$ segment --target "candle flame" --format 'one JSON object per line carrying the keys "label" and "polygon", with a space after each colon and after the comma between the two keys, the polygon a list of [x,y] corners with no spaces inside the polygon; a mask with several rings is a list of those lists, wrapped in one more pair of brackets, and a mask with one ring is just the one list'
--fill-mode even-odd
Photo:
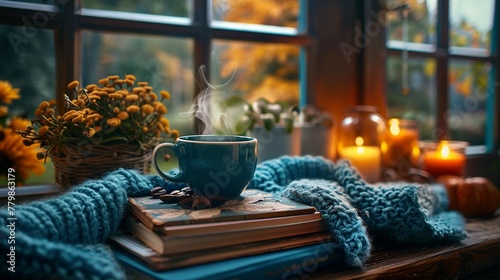
{"label": "candle flame", "polygon": [[445,158],[449,156],[450,152],[450,150],[448,146],[444,141],[441,145],[440,152],[441,156]]}
{"label": "candle flame", "polygon": [[364,143],[364,141],[362,137],[358,136],[357,138],[356,136],[355,143],[357,146],[362,146]]}
{"label": "candle flame", "polygon": [[390,133],[394,136],[395,136],[399,135],[400,131],[399,124],[399,120],[397,119],[390,119],[389,122],[390,127],[389,128]]}
{"label": "candle flame", "polygon": [[359,154],[363,154],[364,150],[365,149],[361,146],[357,147],[357,153]]}

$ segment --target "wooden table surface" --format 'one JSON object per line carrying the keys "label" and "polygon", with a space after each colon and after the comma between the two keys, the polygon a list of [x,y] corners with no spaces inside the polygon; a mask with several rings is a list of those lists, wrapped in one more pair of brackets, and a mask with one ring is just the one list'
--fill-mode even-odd
{"label": "wooden table surface", "polygon": [[306,279],[372,279],[377,278],[400,279],[458,279],[462,278],[471,279],[500,279],[500,210],[488,218],[472,219],[467,219],[467,229],[468,237],[460,243],[434,245],[436,246],[419,246],[397,245],[393,243],[375,240],[372,255],[362,270],[349,268],[344,266],[320,269],[312,274]]}

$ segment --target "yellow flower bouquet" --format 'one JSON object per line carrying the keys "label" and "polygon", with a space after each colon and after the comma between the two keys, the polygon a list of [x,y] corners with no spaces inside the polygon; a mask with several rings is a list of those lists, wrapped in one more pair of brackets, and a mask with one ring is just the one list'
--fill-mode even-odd
{"label": "yellow flower bouquet", "polygon": [[[40,149],[33,146],[26,146],[22,144],[23,138],[15,132],[17,130],[22,129],[29,125],[29,120],[18,117],[9,117],[9,107],[0,105],[0,168],[3,172],[0,172],[0,177],[7,177],[7,171],[10,170],[14,173],[17,184],[22,184],[32,174],[41,175],[45,170],[43,163],[36,161],[36,156]],[[13,88],[9,82],[5,81],[0,81],[0,104],[7,104],[11,104],[13,100],[21,98],[20,97],[18,88]]]}
{"label": "yellow flower bouquet", "polygon": [[32,126],[17,132],[24,137],[23,143],[28,146],[38,143],[47,151],[38,155],[39,160],[50,156],[54,163],[57,182],[64,187],[68,187],[89,178],[96,178],[118,167],[129,168],[134,168],[144,173],[149,172],[151,157],[151,151],[162,139],[162,134],[169,138],[176,139],[179,135],[178,130],[171,130],[168,119],[163,116],[168,111],[163,101],[170,98],[170,94],[164,90],[160,91],[160,96],[153,92],[153,87],[149,86],[147,82],[137,82],[134,75],[129,74],[122,78],[118,76],[112,76],[99,80],[98,84],[91,84],[79,89],[79,81],[74,81],[68,84],[68,90],[73,91],[74,99],[65,94],[65,107],[66,111],[62,114],[58,114],[55,100],[43,101],[35,111],[35,117],[32,121]]}

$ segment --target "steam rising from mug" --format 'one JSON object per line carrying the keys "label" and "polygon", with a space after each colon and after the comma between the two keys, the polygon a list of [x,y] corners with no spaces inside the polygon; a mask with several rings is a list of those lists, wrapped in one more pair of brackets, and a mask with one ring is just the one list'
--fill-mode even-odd
{"label": "steam rising from mug", "polygon": [[[230,63],[235,65],[234,66],[231,74],[227,81],[221,84],[217,85],[212,84],[208,81],[204,72],[206,68],[205,64],[198,69],[198,76],[200,80],[200,87],[203,88],[201,92],[196,97],[189,111],[181,113],[181,116],[188,117],[193,116],[203,122],[204,126],[199,134],[220,134],[229,135],[233,134],[233,124],[234,118],[222,104],[224,100],[228,99],[232,95],[229,91],[229,86],[231,83],[235,84],[238,67],[236,63]],[[220,63],[217,59],[213,59],[216,55],[212,54],[212,60],[214,64],[219,65]]]}

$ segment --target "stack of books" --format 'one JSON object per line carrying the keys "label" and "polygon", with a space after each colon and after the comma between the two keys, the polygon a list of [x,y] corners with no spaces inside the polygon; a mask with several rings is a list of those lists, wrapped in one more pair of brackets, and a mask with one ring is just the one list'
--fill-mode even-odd
{"label": "stack of books", "polygon": [[257,190],[247,190],[237,199],[231,200],[218,207],[199,210],[185,209],[176,204],[167,204],[156,198],[148,197],[129,198],[129,209],[124,220],[122,229],[111,238],[121,255],[125,252],[130,257],[138,259],[153,271],[163,271],[245,257],[253,256],[323,244],[323,248],[328,248],[331,238],[326,225],[319,212],[313,207],[301,204],[279,196]]}

